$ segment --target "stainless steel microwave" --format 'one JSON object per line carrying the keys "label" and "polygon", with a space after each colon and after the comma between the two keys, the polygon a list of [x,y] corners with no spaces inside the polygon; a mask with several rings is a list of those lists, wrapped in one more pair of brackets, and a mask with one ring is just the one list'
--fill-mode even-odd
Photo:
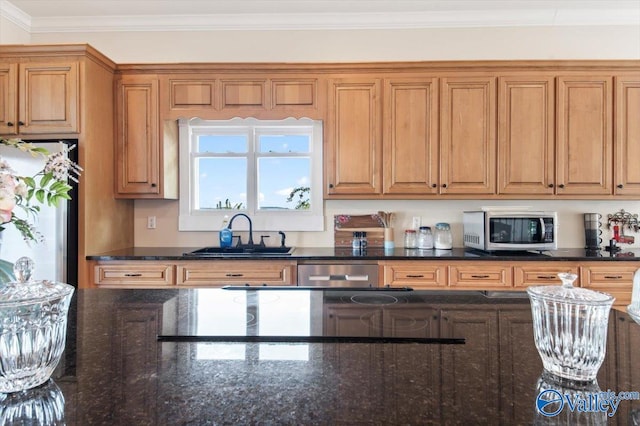
{"label": "stainless steel microwave", "polygon": [[502,211],[470,211],[463,213],[463,239],[465,247],[488,251],[515,250],[557,250],[557,233],[558,225],[556,212],[525,211],[512,212]]}

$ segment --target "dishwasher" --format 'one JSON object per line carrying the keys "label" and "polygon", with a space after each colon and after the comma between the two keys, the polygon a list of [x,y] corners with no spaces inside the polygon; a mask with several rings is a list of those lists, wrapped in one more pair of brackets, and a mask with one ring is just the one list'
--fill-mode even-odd
{"label": "dishwasher", "polygon": [[378,288],[378,264],[350,263],[348,264],[302,264],[298,265],[297,273],[298,277],[298,286],[325,287],[374,288]]}

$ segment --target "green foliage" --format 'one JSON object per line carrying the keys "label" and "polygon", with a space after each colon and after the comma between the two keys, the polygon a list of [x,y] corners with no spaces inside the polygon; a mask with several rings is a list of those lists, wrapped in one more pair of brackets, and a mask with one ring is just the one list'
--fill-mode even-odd
{"label": "green foliage", "polygon": [[310,187],[307,186],[305,187],[302,186],[300,187],[293,188],[286,200],[288,202],[293,202],[295,197],[297,197],[295,209],[300,210],[305,210],[310,209],[310,201],[309,197],[310,191]]}
{"label": "green foliage", "polygon": [[234,204],[232,204],[228,198],[225,201],[224,206],[221,201],[218,201],[215,208],[218,209],[239,210],[243,209],[243,203],[241,202]]}

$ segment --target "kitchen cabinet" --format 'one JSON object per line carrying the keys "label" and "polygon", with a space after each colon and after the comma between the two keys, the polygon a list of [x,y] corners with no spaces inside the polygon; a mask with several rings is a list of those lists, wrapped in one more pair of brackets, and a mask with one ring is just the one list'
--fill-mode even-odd
{"label": "kitchen cabinet", "polygon": [[100,262],[94,265],[94,283],[99,287],[163,287],[175,285],[175,268],[173,264],[166,262],[136,261],[115,261],[113,262]]}
{"label": "kitchen cabinet", "polygon": [[445,264],[434,262],[411,261],[395,262],[381,261],[380,264],[382,270],[380,286],[401,287],[410,287],[416,289],[432,289],[443,288],[448,285],[447,278],[447,268]]}
{"label": "kitchen cabinet", "polygon": [[[559,273],[565,273],[569,272],[579,276],[579,266],[576,264],[565,262],[521,262],[513,266],[513,284],[515,288],[520,288],[525,289],[529,286],[552,285],[561,285],[561,281],[558,276]],[[580,285],[580,277],[578,277],[574,283],[575,287]]]}
{"label": "kitchen cabinet", "polygon": [[615,78],[616,101],[615,132],[614,195],[640,195],[640,169],[637,165],[637,160],[640,156],[640,110],[640,76],[619,76]]}
{"label": "kitchen cabinet", "polygon": [[440,109],[441,113],[440,124],[440,193],[446,194],[490,195],[496,193],[496,87],[495,76],[447,76],[440,79]]}
{"label": "kitchen cabinet", "polygon": [[425,76],[421,78],[390,78],[384,80],[383,115],[383,194],[417,194],[421,195],[438,193],[439,152],[438,145],[438,78]]}
{"label": "kitchen cabinet", "polygon": [[614,306],[626,308],[631,301],[631,297],[633,282],[633,277],[639,266],[629,263],[611,263],[605,264],[592,262],[580,264],[580,286],[589,289],[606,293],[611,295],[616,298]]}
{"label": "kitchen cabinet", "polygon": [[[640,387],[640,353],[637,348],[640,348],[640,326],[624,314],[612,310],[611,314],[615,319],[616,333],[609,334],[617,336],[615,343],[616,365],[619,367],[615,370],[617,390],[622,391],[632,390],[637,391]],[[630,414],[630,400],[621,401],[616,418],[621,419],[631,419]],[[629,374],[622,374],[621,371],[627,371]]]}
{"label": "kitchen cabinet", "polygon": [[482,290],[501,289],[503,290],[512,287],[512,270],[511,266],[500,263],[485,263],[468,262],[464,263],[453,263],[448,266],[449,286],[458,289],[478,289]]}
{"label": "kitchen cabinet", "polygon": [[177,124],[168,122],[161,125],[159,117],[158,88],[158,77],[154,75],[137,76],[123,76],[117,81],[116,90],[116,196],[122,198],[159,198],[176,199],[178,182],[177,145]]}
{"label": "kitchen cabinet", "polygon": [[80,92],[79,71],[79,63],[75,61],[26,62],[0,63],[0,134],[11,136],[24,136],[48,134],[73,134],[80,132],[79,123]]}
{"label": "kitchen cabinet", "polygon": [[276,260],[262,261],[258,260],[250,261],[241,261],[186,261],[177,263],[177,277],[176,284],[180,286],[202,286],[213,287],[229,285],[267,285],[290,286],[296,285],[296,273],[297,265],[295,261],[280,261]]}
{"label": "kitchen cabinet", "polygon": [[587,74],[573,76],[558,76],[557,81],[557,157],[556,155],[557,167],[556,193],[560,195],[612,195],[613,173],[613,126],[613,77]]}
{"label": "kitchen cabinet", "polygon": [[346,79],[334,79],[329,81],[329,109],[326,132],[328,139],[326,146],[326,195],[377,195],[381,193],[382,148],[381,143],[381,107],[379,98],[381,94],[381,79],[375,78],[357,77]]}
{"label": "kitchen cabinet", "polygon": [[551,195],[555,193],[555,122],[554,118],[555,112],[554,104],[555,98],[554,77],[544,75],[506,75],[498,78],[498,151],[497,155],[498,171],[498,194],[543,195]]}

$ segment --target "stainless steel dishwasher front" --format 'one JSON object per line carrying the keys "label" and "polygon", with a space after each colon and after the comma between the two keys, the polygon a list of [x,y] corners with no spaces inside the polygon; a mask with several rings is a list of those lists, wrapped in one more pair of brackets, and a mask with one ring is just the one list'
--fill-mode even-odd
{"label": "stainless steel dishwasher front", "polygon": [[298,265],[297,273],[299,286],[340,287],[378,287],[378,264],[369,264],[355,263],[353,264],[304,264]]}

